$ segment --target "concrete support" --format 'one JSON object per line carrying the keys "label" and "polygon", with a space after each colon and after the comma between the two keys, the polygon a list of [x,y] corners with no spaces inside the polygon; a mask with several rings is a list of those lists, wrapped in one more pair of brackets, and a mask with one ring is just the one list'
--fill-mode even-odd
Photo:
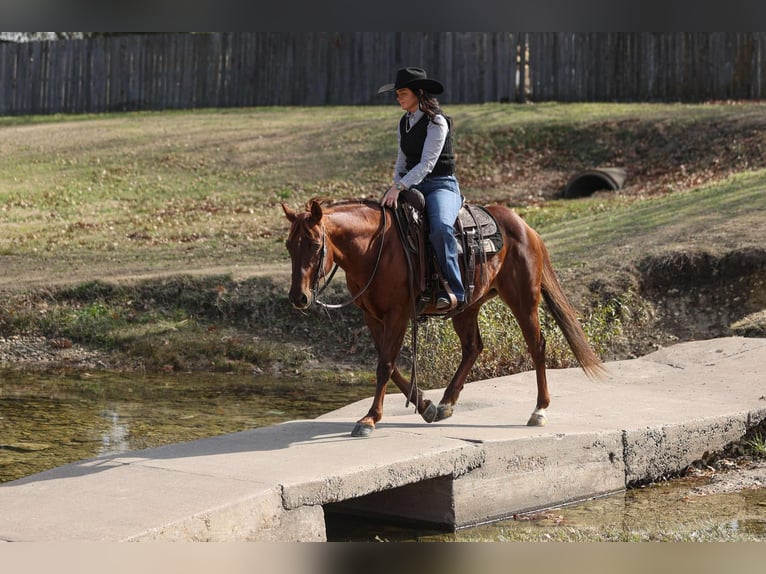
{"label": "concrete support", "polygon": [[625,488],[621,437],[619,432],[540,436],[528,441],[495,442],[485,445],[486,461],[483,466],[457,478],[454,484],[455,526],[461,527],[506,517],[513,514],[553,506],[621,490]]}

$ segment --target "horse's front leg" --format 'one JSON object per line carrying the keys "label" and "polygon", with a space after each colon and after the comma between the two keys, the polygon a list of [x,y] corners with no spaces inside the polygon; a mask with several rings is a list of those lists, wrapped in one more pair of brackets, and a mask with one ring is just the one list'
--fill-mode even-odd
{"label": "horse's front leg", "polygon": [[401,374],[399,370],[395,367],[392,374],[392,379],[404,395],[416,405],[417,411],[427,423],[431,423],[437,420],[437,408],[431,400],[425,398],[423,392],[417,389],[417,396],[412,396],[412,384]]}
{"label": "horse's front leg", "polygon": [[438,406],[435,420],[442,420],[450,417],[453,413],[454,407],[462,390],[467,376],[483,349],[483,344],[478,325],[478,319],[479,305],[474,308],[469,308],[457,315],[452,320],[454,329],[460,340],[462,355],[461,362],[450,383],[445,390]]}
{"label": "horse's front leg", "polygon": [[385,358],[379,357],[376,373],[376,387],[372,405],[367,414],[357,422],[351,434],[354,437],[369,437],[372,433],[377,422],[381,420],[383,412],[383,402],[385,395],[386,386],[393,370],[393,363]]}
{"label": "horse's front leg", "polygon": [[389,322],[384,324],[365,314],[365,319],[369,328],[378,353],[378,359],[376,371],[376,387],[372,405],[367,414],[357,422],[351,433],[353,437],[369,437],[372,433],[377,422],[381,420],[383,412],[383,404],[387,384],[395,368],[395,362],[400,350],[406,329],[406,319],[401,327],[396,323]]}

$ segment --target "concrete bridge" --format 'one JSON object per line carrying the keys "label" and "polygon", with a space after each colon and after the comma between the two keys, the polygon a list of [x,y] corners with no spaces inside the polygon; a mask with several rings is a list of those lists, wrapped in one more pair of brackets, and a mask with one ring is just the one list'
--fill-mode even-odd
{"label": "concrete bridge", "polygon": [[[604,382],[589,381],[577,368],[549,371],[552,400],[547,427],[531,428],[524,425],[534,405],[535,387],[533,372],[467,384],[453,418],[429,426],[405,406],[402,394],[387,395],[385,417],[369,440],[349,437],[354,422],[370,407],[367,399],[312,420],[304,420],[186,443],[82,461],[0,485],[0,540],[27,541],[255,540],[260,541],[325,541],[325,508],[416,520],[454,528],[621,490],[633,481],[650,479],[673,472],[739,438],[766,417],[766,339],[726,338],[675,345],[638,359],[608,363],[610,377]],[[429,398],[438,400],[441,391],[428,391]]]}

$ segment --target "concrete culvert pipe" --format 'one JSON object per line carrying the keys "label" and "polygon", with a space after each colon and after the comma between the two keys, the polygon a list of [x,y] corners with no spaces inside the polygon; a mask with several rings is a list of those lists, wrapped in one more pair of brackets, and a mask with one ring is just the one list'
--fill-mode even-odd
{"label": "concrete culvert pipe", "polygon": [[581,172],[570,178],[564,189],[563,194],[563,198],[576,198],[589,196],[597,191],[607,190],[616,191],[622,188],[627,174],[625,169],[620,167],[605,167],[586,170]]}

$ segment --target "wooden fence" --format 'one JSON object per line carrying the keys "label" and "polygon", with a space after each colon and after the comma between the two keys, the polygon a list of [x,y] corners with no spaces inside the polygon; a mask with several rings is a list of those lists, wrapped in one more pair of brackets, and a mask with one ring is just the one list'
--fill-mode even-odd
{"label": "wooden fence", "polygon": [[766,33],[651,33],[573,33],[529,34],[528,48],[532,99],[539,101],[680,101],[690,102],[735,99],[754,100],[766,98]]}
{"label": "wooden fence", "polygon": [[392,80],[399,66],[421,65],[447,86],[442,103],[475,103],[493,101],[701,101],[713,99],[761,99],[766,97],[766,33],[664,33],[380,32],[309,32],[279,33],[140,34],[20,44],[0,43],[0,115],[9,115],[272,105],[360,105],[390,102],[390,97],[375,95],[378,86]]}

